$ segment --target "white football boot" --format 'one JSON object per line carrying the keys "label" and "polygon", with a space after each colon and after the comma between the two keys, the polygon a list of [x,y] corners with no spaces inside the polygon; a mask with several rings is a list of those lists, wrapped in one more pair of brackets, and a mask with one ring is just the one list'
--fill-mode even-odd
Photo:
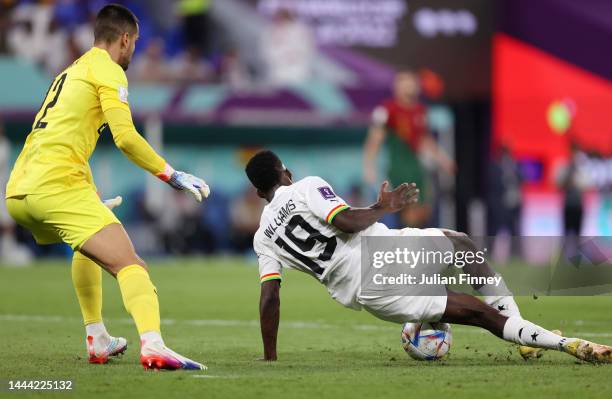
{"label": "white football boot", "polygon": [[142,341],[141,354],[141,363],[145,369],[166,370],[176,370],[180,369],[187,370],[207,370],[206,366],[185,357],[177,353],[166,347],[162,341]]}
{"label": "white football boot", "polygon": [[87,348],[89,357],[89,363],[103,364],[108,362],[110,356],[118,356],[123,354],[127,349],[127,342],[125,338],[121,337],[113,337],[109,335],[103,336],[104,335],[93,337],[95,336],[88,335],[86,339]]}

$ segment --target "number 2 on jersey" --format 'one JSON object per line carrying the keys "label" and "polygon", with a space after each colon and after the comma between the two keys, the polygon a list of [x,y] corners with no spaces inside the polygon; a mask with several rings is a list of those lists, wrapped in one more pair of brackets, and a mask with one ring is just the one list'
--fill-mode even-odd
{"label": "number 2 on jersey", "polygon": [[43,121],[46,116],[49,109],[55,106],[57,102],[65,80],[68,73],[63,73],[55,82],[55,84],[52,83],[45,97],[46,100],[51,90],[55,93],[54,98],[45,106],[44,111],[42,115],[36,123],[35,128],[39,129],[43,129],[47,126],[47,122]]}
{"label": "number 2 on jersey", "polygon": [[[285,230],[285,236],[302,251],[305,252],[312,250],[317,242],[325,245],[323,251],[318,257],[319,260],[324,261],[330,260],[337,246],[336,237],[328,237],[323,235],[299,215],[295,215],[289,221]],[[318,275],[322,275],[324,270],[319,264],[303,254],[298,252],[279,236],[274,243],[286,251],[312,271]],[[305,239],[301,239],[295,236],[293,232],[298,226],[304,230],[310,235]]]}

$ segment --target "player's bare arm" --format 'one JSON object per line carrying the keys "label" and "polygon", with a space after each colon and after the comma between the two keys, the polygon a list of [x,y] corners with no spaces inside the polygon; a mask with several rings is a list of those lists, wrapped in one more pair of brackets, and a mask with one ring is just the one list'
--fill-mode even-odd
{"label": "player's bare arm", "polygon": [[[254,238],[254,249],[258,256],[261,282],[260,313],[261,331],[264,344],[264,360],[275,360],[280,302],[278,295],[280,283],[272,280],[280,279],[281,265],[307,273],[326,286],[333,298],[345,306],[354,309],[364,309],[383,320],[404,323],[404,330],[421,331],[409,326],[418,321],[462,324],[481,327],[506,341],[537,350],[553,349],[568,353],[577,358],[595,363],[612,363],[612,347],[597,344],[577,338],[565,337],[522,318],[511,294],[504,285],[473,287],[484,297],[482,301],[473,296],[451,292],[443,287],[434,295],[403,296],[393,295],[361,295],[360,251],[361,237],[374,236],[381,232],[383,237],[444,237],[456,251],[475,250],[474,244],[465,234],[439,229],[409,229],[393,230],[375,222],[386,213],[399,211],[417,199],[418,190],[414,184],[403,183],[393,191],[387,191],[388,183],[383,183],[377,203],[367,209],[350,209],[326,181],[316,176],[310,176],[294,183],[291,174],[274,152],[264,150],[254,155],[247,164],[245,172],[261,197],[269,202],[262,214],[259,229]],[[445,340],[450,327],[439,330],[434,326],[435,334],[444,333],[429,353],[423,353],[425,346],[418,348],[418,359],[434,359],[443,356],[438,350],[441,344],[449,345]],[[419,341],[408,337],[406,351],[414,357]],[[441,273],[449,266],[442,261],[438,266],[430,265],[432,272]],[[480,275],[494,274],[486,266],[474,272]]]}
{"label": "player's bare arm", "polygon": [[389,183],[385,181],[381,186],[377,202],[368,208],[350,208],[339,213],[333,220],[333,225],[345,233],[355,233],[363,230],[380,220],[385,214],[397,212],[409,205],[417,202],[419,190],[414,183],[404,183],[391,191],[387,191]]}
{"label": "player's bare arm", "polygon": [[277,343],[277,337],[280,315],[280,280],[270,280],[261,283],[260,304],[260,320],[261,332],[264,349],[264,355],[262,360],[269,361],[277,361],[277,353],[276,349]]}
{"label": "player's bare arm", "polygon": [[385,127],[381,124],[374,123],[370,126],[364,147],[363,162],[363,178],[366,183],[373,184],[376,182],[376,161],[379,150],[385,140],[386,132]]}

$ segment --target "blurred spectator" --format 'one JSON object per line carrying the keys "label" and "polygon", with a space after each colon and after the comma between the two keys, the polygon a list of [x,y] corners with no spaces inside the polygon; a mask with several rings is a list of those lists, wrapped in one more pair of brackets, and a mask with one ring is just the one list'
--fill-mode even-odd
{"label": "blurred spectator", "polygon": [[576,144],[572,142],[570,145],[570,156],[567,164],[559,167],[556,173],[556,180],[557,186],[562,190],[564,197],[563,220],[564,236],[579,236],[581,232],[583,215],[583,194],[588,187],[589,183],[589,177],[581,166],[586,159],[586,155],[580,150]]}
{"label": "blurred spectator", "polygon": [[52,19],[49,24],[45,40],[45,44],[44,48],[42,61],[47,72],[51,75],[55,75],[64,69],[68,65],[74,61],[80,54],[76,53],[77,57],[73,57],[69,50],[70,36],[68,32],[61,29],[61,27],[55,19]]}
{"label": "blurred spectator", "polygon": [[90,49],[93,45],[94,40],[93,29],[93,24],[96,15],[95,12],[91,12],[85,21],[76,26],[72,33],[71,37],[74,43],[75,47],[78,51],[78,57],[84,53]]}
{"label": "blurred spectator", "polygon": [[202,207],[190,197],[183,192],[173,191],[168,193],[173,197],[169,199],[163,216],[159,221],[162,226],[162,232],[166,250],[170,253],[176,255],[202,254],[204,253],[208,254],[216,251],[217,246],[213,232],[204,222],[202,215]]}
{"label": "blurred spectator", "polygon": [[249,186],[240,197],[233,202],[230,211],[230,215],[232,230],[232,235],[231,239],[233,248],[240,252],[250,251],[252,248],[254,235],[259,227],[260,217],[266,202],[258,196],[256,191],[253,187]]}
{"label": "blurred spectator", "polygon": [[17,4],[16,0],[0,0],[0,54],[7,53],[9,49],[8,42],[8,35],[11,24],[11,16],[13,7]]}
{"label": "blurred spectator", "polygon": [[393,89],[394,97],[385,101],[375,109],[372,115],[372,121],[364,148],[364,169],[363,174],[365,182],[371,186],[377,185],[378,179],[376,167],[379,150],[386,139],[389,153],[388,177],[394,188],[405,182],[416,184],[420,191],[419,204],[405,208],[400,215],[403,225],[413,227],[423,227],[430,218],[433,198],[432,189],[426,171],[424,160],[430,159],[434,165],[447,174],[454,174],[456,166],[453,160],[439,146],[427,129],[427,109],[419,100],[419,82],[417,77],[412,71],[401,71],[396,74]]}
{"label": "blurred spectator", "polygon": [[489,175],[489,188],[491,209],[492,229],[492,233],[496,235],[502,232],[508,233],[510,235],[519,235],[519,229],[520,210],[522,202],[522,194],[521,190],[522,178],[519,167],[513,156],[509,147],[505,145],[500,150],[500,154],[496,160],[492,162]]}
{"label": "blurred spectator", "polygon": [[84,23],[88,22],[89,16],[89,1],[71,0],[55,0],[53,8],[53,18],[57,23],[70,32],[74,31],[77,27]]}
{"label": "blurred spectator", "polygon": [[168,32],[176,28],[179,22],[178,18],[172,18],[175,14],[176,8],[175,2],[166,0],[133,0],[133,2],[139,5],[141,9],[146,9],[148,14],[150,15],[154,30],[158,35],[161,33]]}
{"label": "blurred spectator", "polygon": [[496,262],[505,263],[511,255],[512,247],[512,236],[517,236],[520,234],[519,227],[522,199],[521,185],[523,180],[517,163],[513,157],[510,149],[507,145],[503,145],[500,151],[501,155],[493,162],[489,171],[489,212],[492,228],[492,232],[495,237],[493,248],[493,256]]}
{"label": "blurred spectator", "polygon": [[513,235],[519,234],[518,225],[522,201],[522,194],[521,190],[522,178],[519,168],[508,147],[504,146],[502,150],[502,155],[499,165],[501,174],[502,194],[502,202],[503,214],[501,224],[501,229],[507,229]]}
{"label": "blurred spectator", "polygon": [[313,59],[315,55],[315,48],[313,35],[309,27],[298,20],[286,9],[281,9],[275,16],[271,24],[263,32],[260,45],[269,83],[280,86],[303,83],[311,78]]}
{"label": "blurred spectator", "polygon": [[188,82],[204,82],[212,79],[214,72],[211,66],[203,57],[199,49],[195,47],[188,47],[185,51],[171,62],[171,73],[173,80]]}
{"label": "blurred spectator", "polygon": [[53,7],[49,5],[21,4],[14,10],[13,17],[14,28],[9,32],[8,40],[11,51],[15,54],[29,61],[42,65],[50,74],[54,74],[67,64],[67,57],[66,46],[67,36],[65,31],[61,30],[53,18]]}
{"label": "blurred spectator", "polygon": [[581,151],[574,142],[570,142],[570,155],[567,164],[559,167],[556,171],[555,177],[557,185],[562,192],[564,197],[563,212],[563,236],[564,234],[562,249],[563,259],[576,261],[582,257],[580,238],[583,220],[583,195],[589,185],[589,180],[584,165],[587,158],[586,154]]}
{"label": "blurred spectator", "polygon": [[32,259],[32,254],[26,247],[19,244],[16,239],[15,232],[16,225],[8,213],[5,200],[5,191],[10,171],[10,157],[11,149],[10,144],[4,133],[4,126],[2,120],[0,120],[0,184],[1,188],[0,193],[2,196],[0,203],[0,257],[3,263],[18,266],[28,264]]}
{"label": "blurred spectator", "polygon": [[188,49],[188,53],[192,53],[194,49],[199,54],[205,55],[209,50],[211,23],[210,11],[212,0],[177,0],[177,10],[183,21],[183,31],[185,44]]}
{"label": "blurred spectator", "polygon": [[249,71],[247,67],[243,62],[237,49],[235,48],[230,48],[222,57],[220,68],[220,74],[221,82],[228,85],[231,88],[235,90],[247,89],[251,84],[251,80]]}
{"label": "blurred spectator", "polygon": [[171,72],[169,67],[165,60],[164,47],[164,41],[160,38],[156,38],[151,41],[143,53],[135,59],[133,67],[130,70],[130,74],[134,79],[147,82],[160,82],[168,80],[171,76]]}

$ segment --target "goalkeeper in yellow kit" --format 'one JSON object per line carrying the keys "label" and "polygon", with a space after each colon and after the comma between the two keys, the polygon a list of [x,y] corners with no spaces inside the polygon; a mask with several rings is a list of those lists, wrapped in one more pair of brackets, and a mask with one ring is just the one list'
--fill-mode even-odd
{"label": "goalkeeper in yellow kit", "polygon": [[96,18],[94,29],[94,47],[56,77],[49,89],[11,174],[6,191],[7,209],[17,222],[31,231],[39,244],[65,242],[73,248],[72,277],[84,319],[90,362],[105,363],[109,357],[123,352],[127,347],[126,339],[109,336],[102,320],[102,267],[117,278],[125,307],[133,318],[141,338],[141,362],[145,368],[166,369],[206,369],[203,365],[182,356],[166,347],[161,337],[159,307],[156,290],[150,279],[144,262],[136,253],[129,237],[117,218],[98,197],[88,162],[102,130],[109,125],[116,146],[133,162],[179,190],[189,191],[200,201],[209,194],[209,188],[203,180],[183,172],[176,171],[150,147],[134,128],[128,102],[127,78],[124,71],[128,68],[138,37],[138,20],[127,8],[112,4],[101,9]]}

